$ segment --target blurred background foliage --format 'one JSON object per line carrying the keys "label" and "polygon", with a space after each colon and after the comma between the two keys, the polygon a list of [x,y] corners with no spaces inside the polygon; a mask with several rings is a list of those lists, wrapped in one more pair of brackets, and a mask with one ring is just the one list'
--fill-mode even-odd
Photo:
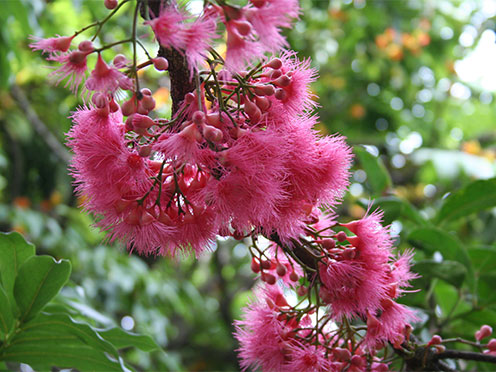
{"label": "blurred background foliage", "polygon": [[[496,242],[496,184],[495,178],[496,134],[494,95],[496,88],[495,0],[412,0],[302,0],[303,17],[287,35],[291,45],[301,56],[311,57],[320,77],[311,88],[319,98],[320,132],[344,134],[355,148],[356,157],[350,190],[338,212],[344,221],[361,217],[369,205],[381,206],[402,250],[415,246],[415,270],[423,275],[413,285],[422,291],[403,296],[403,302],[417,309],[420,319],[414,332],[426,342],[432,334],[473,339],[473,334],[483,323],[496,325]],[[47,63],[39,54],[28,51],[29,35],[44,37],[69,34],[108,13],[100,0],[1,0],[0,21],[0,231],[18,231],[37,246],[38,253],[71,260],[73,268],[70,283],[57,298],[99,326],[116,325],[131,331],[151,335],[163,350],[149,353],[135,349],[123,349],[126,358],[139,370],[201,371],[206,370],[238,370],[231,322],[238,317],[254,283],[244,242],[226,239],[197,260],[190,258],[175,260],[136,257],[127,253],[123,246],[105,244],[105,235],[91,227],[92,218],[79,210],[67,170],[68,153],[62,144],[70,125],[69,114],[82,102],[63,88],[49,83]],[[161,113],[167,115],[170,103],[166,78],[151,71],[141,76],[154,93]],[[130,13],[111,20],[100,42],[112,42],[130,33]],[[467,363],[452,367],[469,370],[490,370],[489,366]],[[147,45],[153,54],[157,49],[150,41]]]}

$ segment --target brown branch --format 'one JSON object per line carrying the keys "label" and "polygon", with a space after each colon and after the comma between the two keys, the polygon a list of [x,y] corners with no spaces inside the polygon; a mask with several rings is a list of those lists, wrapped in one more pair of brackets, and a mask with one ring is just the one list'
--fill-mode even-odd
{"label": "brown branch", "polygon": [[[182,102],[187,93],[194,91],[195,87],[195,80],[194,76],[190,76],[189,68],[185,56],[181,52],[174,49],[167,49],[160,46],[157,56],[166,58],[168,60],[169,64],[168,70],[170,79],[170,94],[172,101],[172,118],[177,113]],[[160,10],[163,5],[167,4],[167,0],[147,0],[141,2],[141,16],[146,19],[146,2],[147,4],[150,17],[156,17],[160,14]]]}
{"label": "brown branch", "polygon": [[13,84],[11,88],[11,95],[16,101],[19,107],[25,114],[28,120],[32,125],[35,130],[55,155],[63,162],[67,164],[71,162],[71,156],[68,150],[64,148],[64,147],[48,128],[45,123],[41,120],[31,105],[31,104],[22,90],[17,84]]}
{"label": "brown branch", "polygon": [[478,361],[492,363],[496,363],[496,356],[477,352],[447,349],[447,350],[433,356],[433,360],[446,359],[458,359]]}

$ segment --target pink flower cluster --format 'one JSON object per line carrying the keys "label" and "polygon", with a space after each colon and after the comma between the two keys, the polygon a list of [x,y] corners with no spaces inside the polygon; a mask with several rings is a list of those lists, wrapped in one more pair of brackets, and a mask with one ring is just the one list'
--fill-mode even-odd
{"label": "pink flower cluster", "polygon": [[[48,54],[48,59],[62,64],[54,73],[59,82],[65,79],[74,92],[84,82],[85,104],[72,115],[74,125],[68,134],[68,144],[73,151],[72,172],[85,209],[97,216],[96,224],[109,233],[110,239],[122,241],[140,254],[173,256],[192,253],[198,256],[215,242],[216,236],[251,237],[252,269],[265,284],[236,327],[242,368],[295,372],[342,371],[383,371],[389,368],[376,353],[388,343],[399,349],[408,340],[414,313],[396,302],[415,275],[410,272],[411,251],[398,256],[393,254],[390,231],[382,226],[382,213],[369,213],[362,219],[339,226],[350,231],[333,232],[338,224],[332,211],[346,191],[352,158],[351,149],[340,135],[321,136],[314,128],[319,119],[312,112],[317,104],[309,86],[317,76],[308,59],[301,59],[293,52],[279,50],[287,44],[281,33],[300,14],[297,0],[251,0],[247,6],[241,7],[207,1],[202,13],[195,18],[172,1],[146,22],[163,48],[178,50],[188,64],[190,82],[195,81],[195,90],[180,98],[180,108],[168,119],[158,118],[155,111],[156,103],[149,88],[140,88],[138,70],[152,65],[159,71],[167,70],[170,63],[162,56],[138,64],[136,53],[131,61],[119,54],[109,65],[100,53],[122,42],[117,42],[97,48],[87,39],[79,43],[77,50],[69,50],[73,39],[90,26],[72,36],[36,40],[30,47]],[[214,41],[220,37],[219,23],[223,23],[227,34],[225,59],[214,49]],[[122,3],[107,0],[104,5],[116,13]],[[260,234],[273,242],[263,248],[257,240]],[[88,57],[95,53],[96,61],[88,76]],[[121,41],[138,43],[135,31],[132,38]],[[95,23],[98,27],[93,41],[102,29],[103,23]]]}

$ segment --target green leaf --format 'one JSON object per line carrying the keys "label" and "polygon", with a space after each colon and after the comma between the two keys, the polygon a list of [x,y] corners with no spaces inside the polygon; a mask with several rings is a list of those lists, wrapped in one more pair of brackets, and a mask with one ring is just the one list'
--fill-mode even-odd
{"label": "green leaf", "polygon": [[16,232],[8,233],[0,233],[0,276],[3,287],[10,301],[11,305],[15,305],[15,301],[13,295],[14,284],[20,266],[29,258],[35,255],[35,249],[34,245],[27,243],[23,236]]}
{"label": "green leaf", "polygon": [[416,247],[424,250],[430,254],[432,254],[437,251],[441,253],[444,259],[449,260],[457,261],[464,265],[468,271],[472,271],[470,260],[465,248],[462,244],[456,237],[445,231],[434,227],[424,227],[413,230],[409,235],[407,240]]}
{"label": "green leaf", "polygon": [[28,364],[38,370],[45,370],[53,367],[64,368],[75,368],[81,371],[119,371],[123,369],[118,360],[118,354],[111,344],[101,338],[96,331],[88,325],[76,322],[64,314],[49,314],[41,313],[30,321],[24,324],[0,356],[0,360],[21,362]]}
{"label": "green leaf", "polygon": [[373,155],[369,153],[364,147],[355,146],[354,151],[358,157],[363,168],[367,174],[367,181],[371,188],[374,195],[379,195],[384,192],[387,188],[391,186],[392,182],[388,171],[380,158]]}
{"label": "green leaf", "polygon": [[71,271],[71,265],[69,261],[65,260],[56,261],[53,257],[47,256],[35,256],[26,261],[20,268],[15,283],[14,291],[15,299],[20,310],[20,320],[24,321],[28,320],[37,314],[60,290],[67,281]]}
{"label": "green leaf", "polygon": [[118,349],[129,347],[136,347],[146,352],[149,352],[158,349],[159,347],[151,337],[144,335],[140,335],[132,333],[127,332],[120,328],[114,328],[107,330],[99,331],[100,336],[111,343],[115,347]]}
{"label": "green leaf", "polygon": [[429,281],[433,278],[439,278],[453,285],[458,288],[463,284],[467,271],[466,267],[460,263],[455,261],[445,261],[439,262],[432,260],[423,260],[415,264],[413,268],[413,272],[419,273],[424,281]]}
{"label": "green leaf", "polygon": [[11,329],[14,323],[14,319],[13,316],[10,302],[6,293],[4,289],[0,285],[0,336],[7,334]]}
{"label": "green leaf", "polygon": [[437,222],[445,222],[459,218],[496,206],[496,178],[487,180],[479,180],[471,183],[465,187],[450,195],[446,198],[437,216]]}

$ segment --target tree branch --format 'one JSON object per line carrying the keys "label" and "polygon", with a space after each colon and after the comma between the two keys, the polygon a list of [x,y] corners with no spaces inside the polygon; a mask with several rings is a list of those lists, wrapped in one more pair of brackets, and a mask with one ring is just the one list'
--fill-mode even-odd
{"label": "tree branch", "polygon": [[11,88],[11,95],[16,101],[21,110],[24,112],[28,120],[32,125],[38,134],[45,142],[54,154],[63,162],[67,164],[71,162],[71,156],[69,152],[58,140],[39,117],[31,105],[21,88],[14,83]]}
{"label": "tree branch", "polygon": [[486,362],[491,363],[496,363],[496,356],[477,352],[447,349],[445,351],[435,355],[433,357],[434,360],[445,359],[458,359],[478,361]]}

